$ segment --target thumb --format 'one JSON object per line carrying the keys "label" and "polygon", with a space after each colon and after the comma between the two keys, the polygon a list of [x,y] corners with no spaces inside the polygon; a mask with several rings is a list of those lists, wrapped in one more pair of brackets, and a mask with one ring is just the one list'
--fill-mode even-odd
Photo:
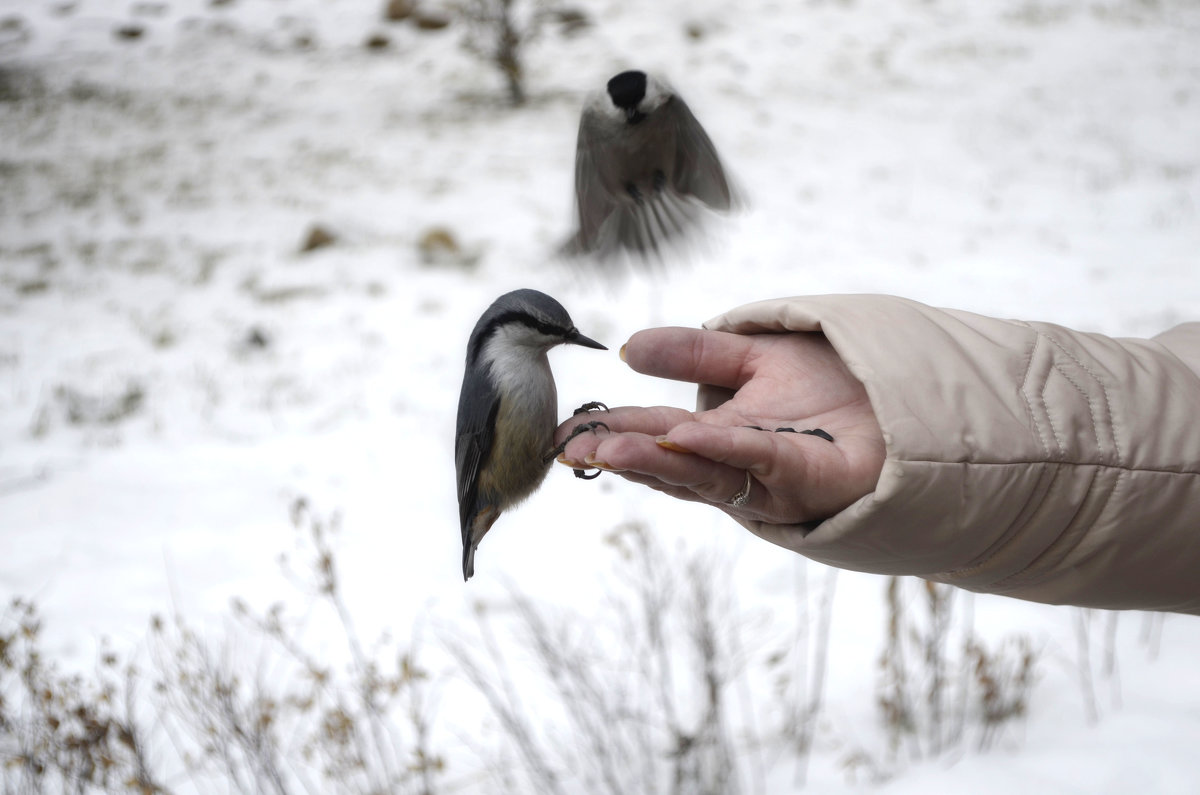
{"label": "thumb", "polygon": [[741,387],[751,376],[745,365],[753,344],[753,337],[716,331],[678,327],[663,327],[636,332],[621,349],[621,357],[636,372],[661,378],[703,384],[735,390]]}

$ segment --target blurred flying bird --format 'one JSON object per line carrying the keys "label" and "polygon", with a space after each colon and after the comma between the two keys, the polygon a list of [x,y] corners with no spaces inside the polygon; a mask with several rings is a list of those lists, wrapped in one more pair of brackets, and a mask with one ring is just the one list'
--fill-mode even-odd
{"label": "blurred flying bird", "polygon": [[549,295],[528,288],[501,295],[481,316],[469,338],[464,376],[458,408],[455,457],[465,580],[473,575],[475,549],[501,513],[527,498],[542,483],[553,457],[553,438],[557,423],[557,392],[546,353],[553,347],[565,343],[605,350],[605,346],[579,333],[563,306]]}
{"label": "blurred flying bird", "polygon": [[609,80],[605,91],[594,92],[583,109],[577,139],[575,187],[578,229],[562,250],[569,255],[592,254],[604,260],[623,250],[651,261],[662,257],[664,244],[677,241],[697,231],[706,213],[704,206],[723,213],[732,210],[739,201],[710,139],[683,99],[660,80],[641,71],[624,71]]}

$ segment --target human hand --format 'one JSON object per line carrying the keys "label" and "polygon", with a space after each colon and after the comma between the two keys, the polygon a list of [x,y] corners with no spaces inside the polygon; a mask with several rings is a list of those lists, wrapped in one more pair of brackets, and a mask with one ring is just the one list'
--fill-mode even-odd
{"label": "human hand", "polygon": [[[602,468],[680,499],[710,503],[734,517],[776,524],[793,524],[827,519],[875,489],[885,456],[882,433],[862,384],[854,377],[822,334],[802,333],[743,335],[687,328],[655,328],[636,333],[622,349],[622,358],[639,373],[700,384],[704,410],[693,412],[671,407],[617,407],[602,415],[591,415],[608,426],[570,438],[572,430],[584,421],[581,415],[565,422],[556,431],[555,444],[567,443],[557,461],[575,469]],[[749,482],[749,499],[739,507],[728,503]],[[798,431],[819,428],[832,435],[834,442]],[[797,433],[773,432],[777,428],[793,428]]]}

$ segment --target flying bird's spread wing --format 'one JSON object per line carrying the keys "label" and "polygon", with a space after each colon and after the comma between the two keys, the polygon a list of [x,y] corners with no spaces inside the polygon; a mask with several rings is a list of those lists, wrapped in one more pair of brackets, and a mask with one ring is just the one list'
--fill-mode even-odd
{"label": "flying bird's spread wing", "polygon": [[677,141],[673,188],[682,195],[692,195],[717,211],[728,211],[733,207],[735,200],[734,194],[715,148],[708,135],[680,96],[674,95],[662,110],[671,114]]}
{"label": "flying bird's spread wing", "polygon": [[602,226],[618,204],[604,187],[600,178],[596,154],[599,143],[588,130],[585,117],[581,121],[577,141],[575,175],[575,188],[579,228],[575,239],[567,245],[577,253],[587,252],[594,249]]}

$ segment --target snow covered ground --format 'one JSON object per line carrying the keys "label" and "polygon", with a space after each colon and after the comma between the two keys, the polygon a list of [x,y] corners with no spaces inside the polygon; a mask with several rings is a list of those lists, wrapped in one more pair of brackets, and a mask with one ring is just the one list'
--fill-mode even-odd
{"label": "snow covered ground", "polygon": [[[200,625],[218,625],[234,595],[262,607],[288,592],[276,558],[296,545],[286,508],[296,494],[344,518],[340,552],[349,603],[364,634],[466,615],[473,600],[501,598],[506,580],[536,599],[588,608],[604,588],[605,535],[624,520],[729,552],[739,599],[764,611],[791,611],[796,562],[708,510],[675,504],[610,477],[584,484],[557,470],[529,503],[503,519],[478,554],[476,579],[461,584],[451,449],[464,343],[477,314],[501,291],[534,285],[560,298],[584,332],[616,349],[632,331],[656,324],[692,325],[745,300],[802,293],[880,292],[1007,317],[1045,320],[1116,335],[1152,335],[1200,311],[1200,6],[1187,0],[919,2],[915,0],[580,2],[595,24],[571,35],[552,27],[527,48],[528,106],[507,108],[499,74],[460,46],[461,25],[434,32],[382,21],[379,0],[0,0],[0,595],[34,598],[44,613],[50,651],[86,667],[102,639],[137,648],[151,614],[180,610]],[[881,791],[1192,792],[1199,777],[1200,622],[1168,617],[1156,655],[1140,642],[1142,616],[1123,616],[1117,628],[1120,706],[1102,681],[1099,724],[1090,725],[1079,685],[1074,611],[977,597],[975,627],[987,637],[1026,631],[1047,649],[1027,724],[992,752],[908,767]],[[582,94],[629,66],[664,72],[688,99],[751,199],[750,210],[727,225],[721,246],[693,262],[615,283],[566,268],[550,254],[568,231],[575,127]],[[809,781],[816,792],[844,785],[843,750],[874,721],[875,662],[882,644],[882,579],[844,574],[838,582],[826,723]],[[634,377],[613,354],[565,348],[553,353],[563,415],[582,402],[691,405],[688,388]],[[419,243],[433,229],[448,229],[459,250],[433,259]],[[313,224],[336,235],[332,246],[300,251]],[[377,33],[389,47],[364,46]]]}

